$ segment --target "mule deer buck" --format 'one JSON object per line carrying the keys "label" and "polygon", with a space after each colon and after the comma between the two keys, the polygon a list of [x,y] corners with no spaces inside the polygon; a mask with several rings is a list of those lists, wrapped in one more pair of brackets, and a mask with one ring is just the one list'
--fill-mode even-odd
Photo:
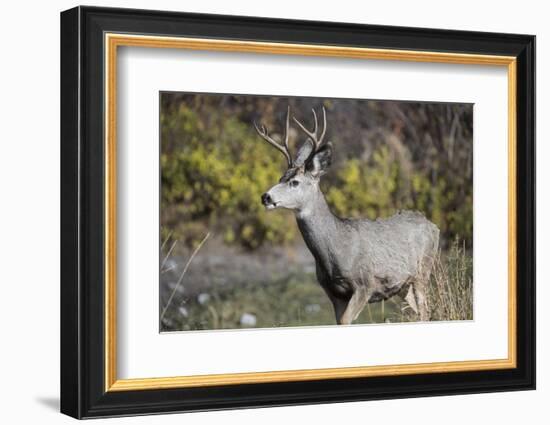
{"label": "mule deer buck", "polygon": [[351,324],[367,304],[388,299],[399,292],[423,322],[430,319],[430,310],[427,300],[427,288],[439,242],[439,229],[419,212],[401,211],[389,218],[377,220],[341,218],[332,213],[319,186],[321,176],[326,173],[331,163],[333,148],[331,142],[323,143],[327,128],[326,111],[322,109],[322,132],[319,128],[317,114],[313,111],[314,126],[311,131],[294,117],[294,121],[307,137],[293,158],[288,145],[290,125],[290,109],[288,107],[283,141],[274,140],[265,126],[254,126],[261,137],[283,154],[287,162],[287,169],[277,184],[262,195],[261,200],[266,209],[285,208],[295,212],[298,227],[307,246],[315,259],[317,280],[332,302],[337,324]]}

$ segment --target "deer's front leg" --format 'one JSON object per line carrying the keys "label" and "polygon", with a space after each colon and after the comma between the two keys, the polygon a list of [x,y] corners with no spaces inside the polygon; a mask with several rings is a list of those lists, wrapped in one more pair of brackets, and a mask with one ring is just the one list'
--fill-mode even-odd
{"label": "deer's front leg", "polygon": [[337,317],[338,324],[344,325],[348,325],[352,323],[358,316],[361,312],[366,304],[368,300],[367,293],[366,289],[362,286],[355,286],[354,291],[352,296],[348,302],[347,306],[344,310],[339,318]]}

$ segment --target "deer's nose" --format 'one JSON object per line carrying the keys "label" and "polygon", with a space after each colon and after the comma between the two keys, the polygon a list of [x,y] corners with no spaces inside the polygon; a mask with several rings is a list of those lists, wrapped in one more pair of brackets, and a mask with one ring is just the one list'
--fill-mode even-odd
{"label": "deer's nose", "polygon": [[261,195],[261,201],[264,206],[266,206],[273,203],[271,196],[267,193],[265,193]]}

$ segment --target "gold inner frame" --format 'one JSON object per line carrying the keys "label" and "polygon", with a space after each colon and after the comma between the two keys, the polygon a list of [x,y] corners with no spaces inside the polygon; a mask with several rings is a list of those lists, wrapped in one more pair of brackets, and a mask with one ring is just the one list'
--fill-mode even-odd
{"label": "gold inner frame", "polygon": [[[517,250],[516,213],[516,58],[512,56],[503,56],[351,47],[190,38],[186,38],[106,33],[105,38],[105,187],[105,336],[105,391],[119,391],[226,385],[364,377],[429,373],[507,369],[516,367],[516,254]],[[371,366],[221,374],[123,379],[117,379],[116,366],[117,359],[116,318],[116,267],[117,263],[116,246],[116,190],[117,82],[117,49],[121,46],[239,52],[271,54],[337,57],[346,58],[480,65],[505,66],[508,73],[508,358],[502,359]]]}

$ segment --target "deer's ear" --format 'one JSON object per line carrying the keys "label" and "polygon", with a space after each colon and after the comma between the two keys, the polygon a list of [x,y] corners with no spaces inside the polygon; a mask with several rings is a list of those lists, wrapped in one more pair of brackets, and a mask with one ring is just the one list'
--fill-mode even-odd
{"label": "deer's ear", "polygon": [[311,173],[315,177],[319,177],[326,173],[327,170],[331,164],[332,160],[332,144],[329,142],[322,146],[308,162],[306,165],[306,170]]}

